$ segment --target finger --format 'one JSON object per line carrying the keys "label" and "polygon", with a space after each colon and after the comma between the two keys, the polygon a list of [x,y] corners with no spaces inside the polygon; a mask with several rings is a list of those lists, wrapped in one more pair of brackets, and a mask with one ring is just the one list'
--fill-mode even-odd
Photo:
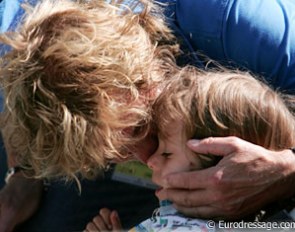
{"label": "finger", "polygon": [[156,194],[158,198],[163,200],[167,199],[171,201],[180,206],[189,207],[198,207],[207,205],[211,203],[214,196],[212,198],[212,194],[208,191],[204,190],[198,190],[192,191],[177,189],[164,189],[162,190],[157,192]]}
{"label": "finger", "polygon": [[102,218],[102,219],[109,230],[113,229],[112,228],[112,224],[110,219],[111,211],[107,208],[102,208],[100,211],[100,215]]}
{"label": "finger", "polygon": [[230,137],[212,137],[206,138],[202,140],[190,140],[187,142],[187,146],[192,150],[197,153],[202,154],[208,154],[220,156],[225,156],[230,154],[236,151],[238,147],[240,147],[243,143],[247,143],[246,142],[238,138],[233,136],[228,136]]}
{"label": "finger", "polygon": [[216,211],[216,208],[208,206],[204,206],[192,208],[188,207],[180,206],[176,204],[174,204],[174,207],[180,212],[189,217],[207,219],[220,218],[221,214],[220,216],[217,209]]}
{"label": "finger", "polygon": [[100,215],[99,215],[95,217],[94,217],[92,222],[94,223],[97,228],[101,231],[105,231],[108,230],[108,226],[106,225],[104,221]]}
{"label": "finger", "polygon": [[113,230],[118,231],[122,231],[123,227],[122,229],[122,225],[118,214],[117,211],[113,211],[111,214],[111,221],[113,228]]}
{"label": "finger", "polygon": [[216,172],[216,167],[211,167],[206,169],[194,171],[186,172],[182,172],[170,174],[164,177],[163,183],[166,188],[175,188],[192,189],[197,190],[195,189],[200,189],[207,188],[208,186],[208,182],[211,181],[212,177],[214,177]]}
{"label": "finger", "polygon": [[100,231],[98,227],[96,227],[96,226],[93,222],[89,222],[87,225],[85,230],[88,232],[93,232]]}

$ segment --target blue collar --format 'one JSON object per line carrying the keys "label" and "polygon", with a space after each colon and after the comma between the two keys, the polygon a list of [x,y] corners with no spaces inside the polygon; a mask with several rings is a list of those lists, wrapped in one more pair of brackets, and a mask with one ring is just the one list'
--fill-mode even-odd
{"label": "blue collar", "polygon": [[177,214],[177,211],[173,206],[172,202],[168,200],[162,200],[164,201],[160,201],[160,208],[158,210],[159,216],[164,216],[173,215]]}

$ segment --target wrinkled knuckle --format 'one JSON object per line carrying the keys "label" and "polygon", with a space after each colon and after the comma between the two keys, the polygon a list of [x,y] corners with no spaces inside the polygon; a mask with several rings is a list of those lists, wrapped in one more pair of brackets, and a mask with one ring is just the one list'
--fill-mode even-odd
{"label": "wrinkled knuckle", "polygon": [[223,183],[223,172],[220,170],[219,170],[210,177],[209,181],[211,185],[214,189],[218,189],[222,187]]}
{"label": "wrinkled knuckle", "polygon": [[187,207],[193,207],[193,203],[190,197],[188,196],[186,197],[184,197],[183,200],[183,205]]}
{"label": "wrinkled knuckle", "polygon": [[203,144],[206,145],[212,145],[210,144],[214,143],[214,138],[213,137],[209,137],[203,140],[202,141]]}
{"label": "wrinkled knuckle", "polygon": [[258,162],[270,165],[276,166],[276,162],[273,160],[273,157],[266,155],[264,156],[262,155],[256,158],[257,159],[257,163]]}
{"label": "wrinkled knuckle", "polygon": [[229,137],[229,139],[230,143],[233,148],[238,149],[241,145],[241,140],[239,138],[233,136]]}

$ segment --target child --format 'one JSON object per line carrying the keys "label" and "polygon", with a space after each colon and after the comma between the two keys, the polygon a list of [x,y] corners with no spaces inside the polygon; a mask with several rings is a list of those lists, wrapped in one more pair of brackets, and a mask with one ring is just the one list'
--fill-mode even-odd
{"label": "child", "polygon": [[[163,90],[153,106],[153,122],[158,133],[159,143],[157,151],[148,159],[147,164],[153,170],[152,180],[159,186],[156,195],[165,187],[164,177],[172,173],[206,168],[217,163],[218,159],[206,154],[194,154],[186,145],[186,141],[191,138],[201,139],[212,136],[216,137],[223,136],[236,136],[269,149],[277,151],[292,147],[295,143],[295,119],[292,111],[294,107],[294,98],[283,95],[271,89],[262,82],[253,78],[250,74],[226,70],[205,72],[197,70],[191,67],[184,67],[172,79],[167,81]],[[131,231],[203,231],[215,229],[202,220],[190,218],[183,216],[169,203],[160,198],[161,206],[158,210],[159,214],[134,227]],[[93,221],[86,226],[88,230],[95,228],[100,231],[106,228],[114,228],[118,230],[120,225],[115,211],[103,209]]]}
{"label": "child", "polygon": [[5,95],[5,119],[3,129],[7,144],[17,155],[15,162],[27,170],[27,174],[40,178],[47,177],[65,176],[72,179],[78,173],[89,178],[99,167],[104,168],[109,161],[125,159],[129,148],[145,137],[145,130],[136,130],[136,139],[133,129],[145,125],[149,117],[147,104],[154,99],[153,88],[165,79],[168,63],[173,61],[177,46],[158,44],[162,41],[174,39],[169,30],[158,16],[151,13],[155,8],[150,4],[141,4],[144,9],[139,15],[127,7],[123,7],[120,0],[109,3],[99,0],[94,0],[78,3],[68,0],[43,0],[34,8],[27,5],[25,17],[15,33],[11,32],[1,36],[0,41],[12,48],[1,61],[0,76]]}

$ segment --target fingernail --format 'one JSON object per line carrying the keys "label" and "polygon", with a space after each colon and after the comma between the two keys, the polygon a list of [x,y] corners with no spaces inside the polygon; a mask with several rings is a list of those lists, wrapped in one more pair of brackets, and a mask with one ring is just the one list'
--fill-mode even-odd
{"label": "fingernail", "polygon": [[200,140],[196,139],[192,139],[188,141],[187,144],[189,146],[197,146],[200,142]]}

